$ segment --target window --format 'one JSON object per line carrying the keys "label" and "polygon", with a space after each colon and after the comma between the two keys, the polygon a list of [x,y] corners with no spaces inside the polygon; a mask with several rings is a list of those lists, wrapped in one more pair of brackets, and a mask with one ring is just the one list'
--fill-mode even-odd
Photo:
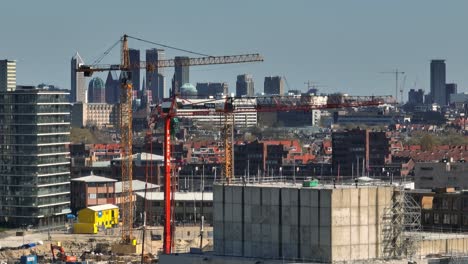
{"label": "window", "polygon": [[464,211],[468,211],[468,198],[463,198],[463,209]]}
{"label": "window", "polygon": [[442,198],[442,202],[441,209],[449,209],[449,198]]}
{"label": "window", "polygon": [[443,214],[443,224],[450,224],[450,215],[448,214]]}
{"label": "window", "polygon": [[460,198],[455,198],[454,200],[453,198],[452,206],[452,210],[459,210],[460,206]]}
{"label": "window", "polygon": [[439,224],[439,213],[434,213],[433,218],[433,223],[435,224]]}
{"label": "window", "polygon": [[429,213],[424,213],[424,223],[429,224],[430,224],[431,218],[431,214]]}
{"label": "window", "polygon": [[96,199],[96,194],[94,193],[90,193],[89,195],[89,199]]}
{"label": "window", "polygon": [[431,167],[421,167],[421,170],[427,171],[431,171],[434,169]]}
{"label": "window", "polygon": [[468,226],[468,214],[464,214],[463,217],[463,224],[464,226]]}
{"label": "window", "polygon": [[456,214],[452,214],[451,217],[451,224],[454,225],[458,225],[458,215]]}

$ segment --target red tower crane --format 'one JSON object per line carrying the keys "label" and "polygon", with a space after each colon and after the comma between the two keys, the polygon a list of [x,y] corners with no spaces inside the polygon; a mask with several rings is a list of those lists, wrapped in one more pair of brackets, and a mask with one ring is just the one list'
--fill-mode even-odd
{"label": "red tower crane", "polygon": [[[189,99],[179,99],[176,95],[156,108],[153,113],[151,122],[155,122],[159,119],[164,120],[164,159],[165,181],[165,210],[164,233],[164,253],[167,254],[171,253],[172,233],[172,228],[171,185],[170,175],[171,169],[171,144],[170,131],[171,119],[177,117],[205,116],[210,115],[224,115],[223,142],[225,154],[224,179],[228,184],[234,176],[233,161],[233,139],[234,115],[251,112],[271,112],[310,111],[320,109],[332,109],[373,106],[378,106],[391,101],[392,96],[346,96],[339,94],[335,94],[327,97],[326,103],[314,100],[316,96],[276,96],[254,97],[226,97],[220,106],[217,102],[217,107],[208,107],[204,109],[200,106],[209,105],[213,105],[214,99],[207,99],[206,101],[191,103]],[[237,100],[254,105],[254,108],[237,108],[236,104]],[[178,107],[184,106],[184,108],[190,105],[197,106],[195,111],[177,111]]]}

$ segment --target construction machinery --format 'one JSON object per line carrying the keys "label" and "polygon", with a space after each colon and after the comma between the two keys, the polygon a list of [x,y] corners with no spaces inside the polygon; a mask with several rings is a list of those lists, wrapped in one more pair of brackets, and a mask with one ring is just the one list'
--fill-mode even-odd
{"label": "construction machinery", "polygon": [[[75,256],[71,256],[66,254],[64,248],[61,246],[51,244],[51,250],[53,263],[54,263],[58,261],[69,263],[67,262],[75,262],[77,261],[77,257]],[[56,254],[55,250],[59,251]]]}
{"label": "construction machinery", "polygon": [[[131,79],[131,70],[136,69],[145,69],[148,71],[154,71],[160,68],[169,67],[192,66],[219,64],[227,64],[264,61],[260,54],[249,54],[225,56],[210,56],[164,45],[162,46],[174,49],[204,56],[197,58],[188,58],[181,60],[160,60],[156,63],[142,62],[136,65],[130,63],[128,43],[129,38],[157,45],[162,45],[157,43],[140,39],[135,37],[125,35],[111,47],[91,65],[79,65],[76,71],[84,73],[84,76],[89,77],[95,72],[99,72],[115,70],[120,70],[122,74],[121,76],[120,119],[121,148],[122,160],[121,164],[122,178],[122,209],[121,213],[122,223],[122,243],[127,245],[134,244],[134,238],[132,232],[133,225],[132,194],[132,97],[133,89]],[[169,129],[173,113],[169,112],[165,119],[165,136],[166,144],[164,158],[166,166],[165,177],[165,219],[164,252],[169,255],[171,246],[171,230],[170,226],[171,218],[171,203],[170,150],[170,133]],[[120,64],[97,64],[120,42],[121,44],[121,60]],[[177,90],[174,86],[174,90],[171,94],[175,97]]]}

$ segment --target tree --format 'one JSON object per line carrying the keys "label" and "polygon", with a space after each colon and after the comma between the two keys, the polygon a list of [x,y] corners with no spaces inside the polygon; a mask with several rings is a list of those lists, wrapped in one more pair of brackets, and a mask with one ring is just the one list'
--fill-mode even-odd
{"label": "tree", "polygon": [[424,151],[431,151],[434,147],[436,144],[436,142],[432,135],[426,134],[425,135],[421,137],[420,142],[421,149]]}

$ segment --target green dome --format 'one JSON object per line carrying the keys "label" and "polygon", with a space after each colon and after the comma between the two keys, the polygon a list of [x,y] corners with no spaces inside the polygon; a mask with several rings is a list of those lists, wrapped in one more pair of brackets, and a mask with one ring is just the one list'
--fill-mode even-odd
{"label": "green dome", "polygon": [[198,95],[197,94],[197,92],[196,87],[189,83],[184,83],[180,89],[181,95],[192,96]]}
{"label": "green dome", "polygon": [[93,78],[89,83],[89,88],[92,89],[103,89],[105,88],[105,84],[103,80],[101,78],[97,77]]}

